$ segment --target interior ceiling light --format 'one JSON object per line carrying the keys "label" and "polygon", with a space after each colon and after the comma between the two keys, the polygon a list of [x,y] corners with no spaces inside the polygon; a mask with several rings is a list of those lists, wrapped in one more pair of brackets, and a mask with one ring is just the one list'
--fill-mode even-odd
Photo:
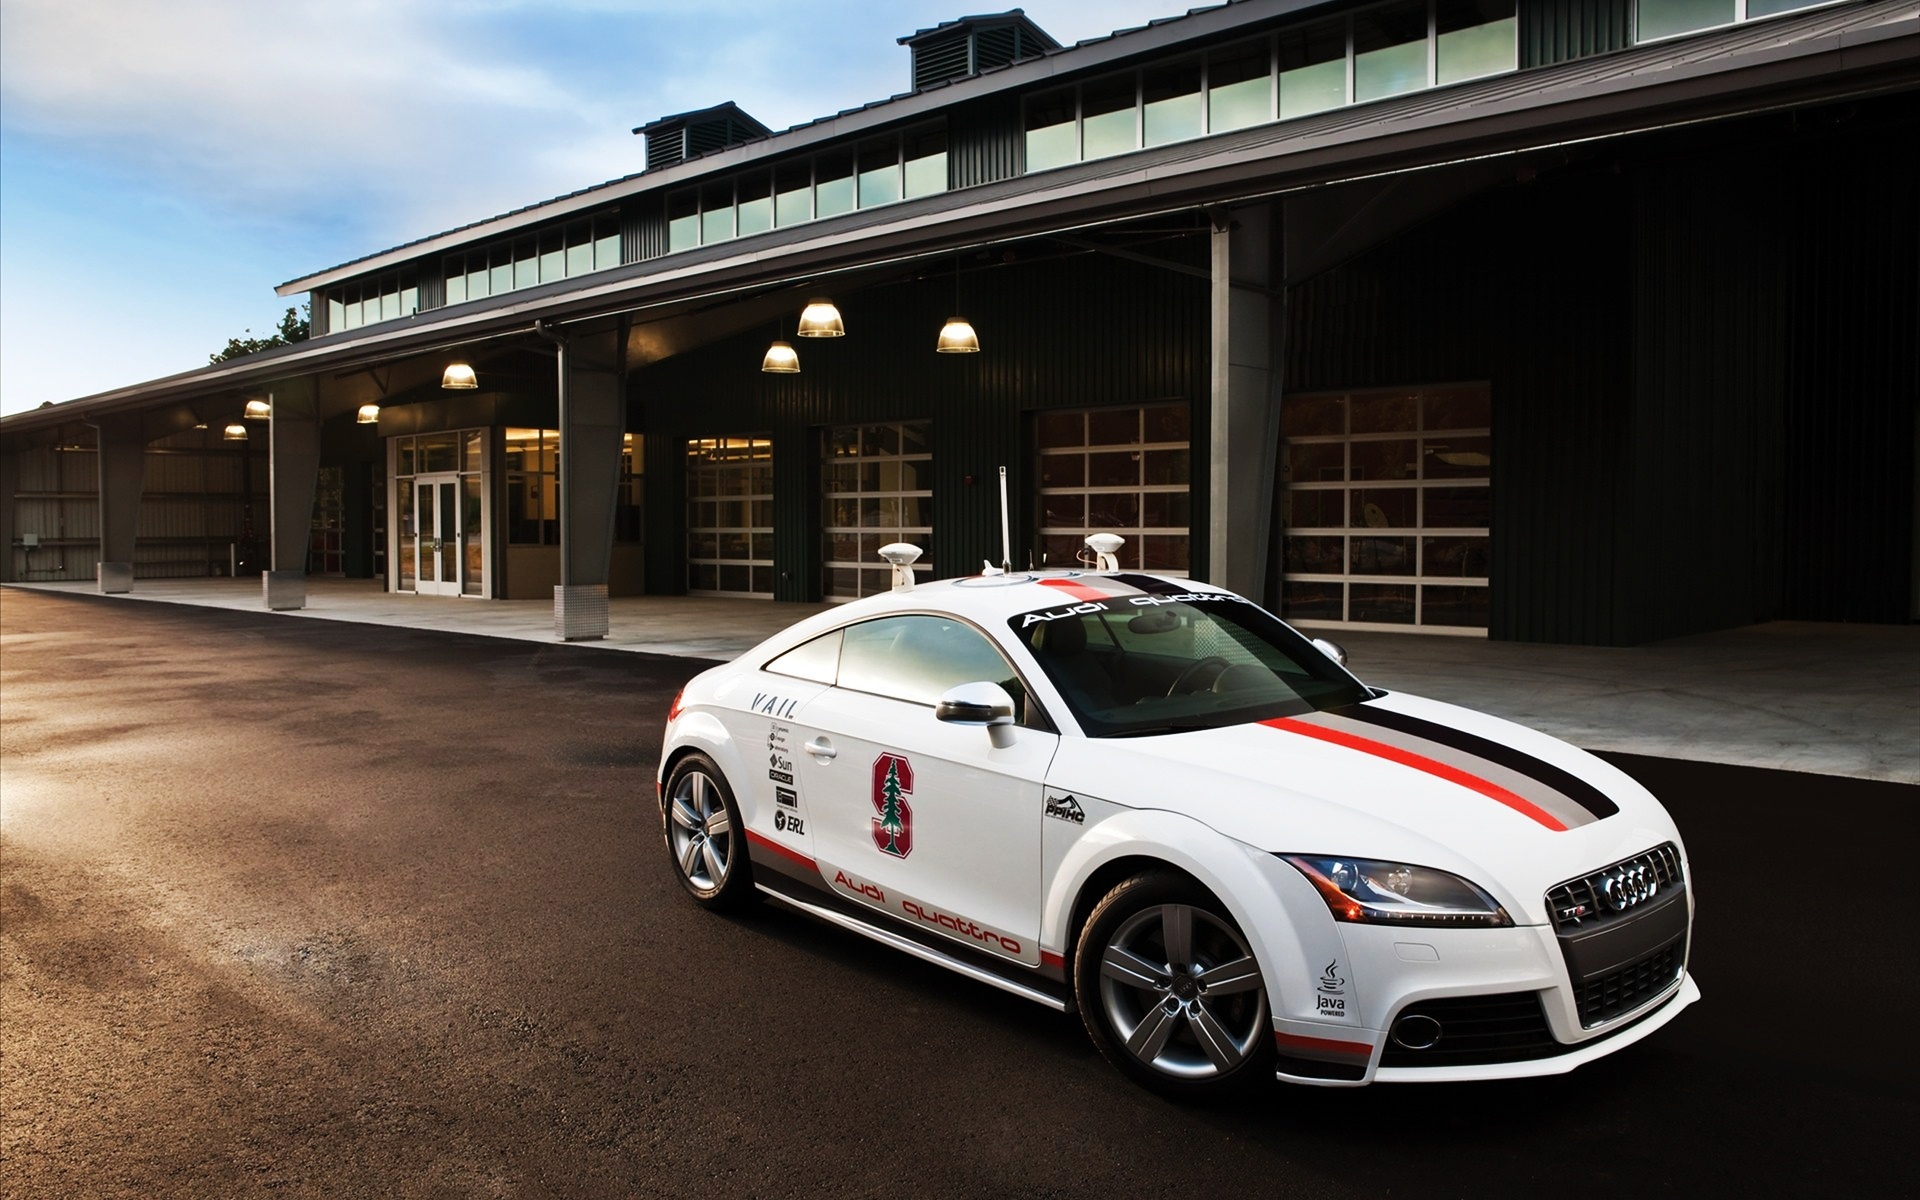
{"label": "interior ceiling light", "polygon": [[775,340],[770,346],[763,358],[761,369],[764,373],[795,374],[800,372],[797,354],[791,345],[781,340]]}
{"label": "interior ceiling light", "polygon": [[249,436],[245,425],[237,422],[226,425],[223,432],[223,441],[247,441]]}
{"label": "interior ceiling light", "polygon": [[846,335],[841,315],[833,303],[829,299],[817,298],[810,301],[801,314],[796,331],[799,337],[840,337]]}
{"label": "interior ceiling light", "polygon": [[245,419],[252,420],[264,420],[269,418],[271,410],[267,400],[253,399],[246,402],[244,412]]}
{"label": "interior ceiling light", "polygon": [[476,372],[472,366],[464,362],[452,362],[445,368],[440,387],[446,390],[475,390],[478,386]]}
{"label": "interior ceiling light", "polygon": [[[936,349],[938,353],[978,353],[981,347],[975,330],[963,317],[956,315],[948,319],[939,334]],[[955,310],[960,308],[960,260],[956,255],[955,276]]]}
{"label": "interior ceiling light", "polygon": [[369,403],[359,407],[356,414],[356,424],[373,424],[377,422],[381,407],[377,404]]}

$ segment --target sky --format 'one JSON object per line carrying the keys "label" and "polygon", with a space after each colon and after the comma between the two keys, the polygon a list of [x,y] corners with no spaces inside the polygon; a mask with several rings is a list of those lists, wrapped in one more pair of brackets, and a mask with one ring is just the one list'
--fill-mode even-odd
{"label": "sky", "polygon": [[[731,100],[775,131],[907,90],[911,55],[895,38],[967,13],[1000,10],[973,0],[415,0],[3,0],[0,4],[0,414],[90,395],[199,367],[232,336],[271,334],[290,301],[273,295],[274,285],[370,253],[642,169],[643,141],[630,130],[660,116]],[[1184,11],[1188,0],[1023,0],[1027,15],[1064,45]]]}

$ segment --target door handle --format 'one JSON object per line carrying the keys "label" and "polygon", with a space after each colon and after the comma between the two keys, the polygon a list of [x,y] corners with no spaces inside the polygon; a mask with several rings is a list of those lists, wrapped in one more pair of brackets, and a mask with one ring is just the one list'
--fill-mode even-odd
{"label": "door handle", "polygon": [[830,760],[836,756],[837,751],[829,740],[823,736],[811,739],[803,744],[804,751],[822,760]]}

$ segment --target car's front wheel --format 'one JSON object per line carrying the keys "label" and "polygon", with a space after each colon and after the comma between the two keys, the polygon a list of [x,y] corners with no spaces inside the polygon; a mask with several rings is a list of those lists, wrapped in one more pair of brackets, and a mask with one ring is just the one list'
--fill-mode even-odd
{"label": "car's front wheel", "polygon": [[663,820],[666,845],[681,884],[701,905],[717,910],[734,909],[755,897],[742,820],[730,788],[716,764],[704,754],[694,753],[676,763],[667,781]]}
{"label": "car's front wheel", "polygon": [[1231,1093],[1258,1080],[1273,1079],[1271,1020],[1260,972],[1247,941],[1220,903],[1196,881],[1175,871],[1152,871],[1130,878],[1107,893],[1090,913],[1077,942],[1074,980],[1076,1001],[1090,1035],[1102,1055],[1133,1079],[1161,1093],[1185,1099],[1209,1098]]}

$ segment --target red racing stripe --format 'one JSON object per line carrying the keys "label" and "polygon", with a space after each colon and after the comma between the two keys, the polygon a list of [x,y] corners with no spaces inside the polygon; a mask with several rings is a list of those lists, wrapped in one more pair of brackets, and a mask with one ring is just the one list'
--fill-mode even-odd
{"label": "red racing stripe", "polygon": [[1041,967],[1046,968],[1053,968],[1064,969],[1065,961],[1062,955],[1042,950],[1041,955]]}
{"label": "red racing stripe", "polygon": [[1367,1043],[1353,1043],[1329,1039],[1290,1034],[1275,1030],[1274,1036],[1276,1047],[1283,1050],[1310,1051],[1340,1056],[1367,1059],[1371,1057],[1373,1047]]}
{"label": "red racing stripe", "polygon": [[1564,832],[1568,827],[1548,812],[1512,791],[1465,771],[1427,757],[1367,738],[1285,717],[1259,722],[1264,725],[1324,741],[1400,764],[1469,789],[1506,806],[1551,830]]}
{"label": "red racing stripe", "polygon": [[1061,590],[1075,599],[1083,601],[1106,601],[1114,597],[1071,579],[1051,578],[1038,581],[1043,585]]}
{"label": "red racing stripe", "polygon": [[818,870],[814,860],[780,843],[747,829],[746,834],[748,840],[752,845],[780,856],[808,870]]}

